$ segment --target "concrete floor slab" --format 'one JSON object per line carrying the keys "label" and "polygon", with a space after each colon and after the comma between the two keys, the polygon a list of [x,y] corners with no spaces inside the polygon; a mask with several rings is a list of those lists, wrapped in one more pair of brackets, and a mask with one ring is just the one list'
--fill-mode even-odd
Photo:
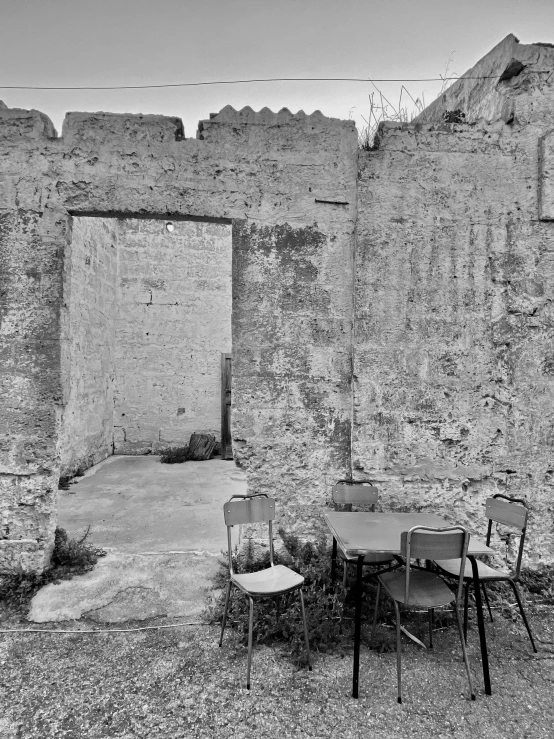
{"label": "concrete floor slab", "polygon": [[246,494],[245,474],[230,461],[218,459],[177,464],[161,464],[159,456],[113,456],[91,469],[66,491],[60,491],[58,525],[66,530],[71,537],[79,536],[90,525],[89,539],[96,545],[130,553],[185,551],[208,551],[216,554],[227,548],[226,533],[223,518],[223,504],[232,494]]}
{"label": "concrete floor slab", "polygon": [[226,530],[223,519],[222,505],[232,494],[246,494],[246,475],[231,462],[218,459],[172,465],[162,464],[159,457],[115,456],[92,468],[67,491],[60,491],[58,526],[65,529],[71,538],[81,537],[90,525],[89,541],[109,551],[88,574],[42,588],[33,598],[28,618],[34,622],[61,621],[86,617],[105,622],[118,622],[162,616],[198,618],[206,604],[206,595],[218,566],[218,555],[227,548]]}

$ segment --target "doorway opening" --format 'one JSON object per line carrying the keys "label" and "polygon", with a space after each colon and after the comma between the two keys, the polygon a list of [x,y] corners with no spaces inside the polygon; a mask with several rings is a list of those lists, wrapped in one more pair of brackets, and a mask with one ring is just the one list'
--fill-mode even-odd
{"label": "doorway opening", "polygon": [[221,439],[221,353],[231,353],[232,267],[231,223],[165,218],[134,218],[73,215],[72,235],[64,263],[64,304],[62,320],[62,355],[63,407],[60,439],[61,475],[69,476],[114,454],[147,454],[187,443],[192,432],[210,433]]}

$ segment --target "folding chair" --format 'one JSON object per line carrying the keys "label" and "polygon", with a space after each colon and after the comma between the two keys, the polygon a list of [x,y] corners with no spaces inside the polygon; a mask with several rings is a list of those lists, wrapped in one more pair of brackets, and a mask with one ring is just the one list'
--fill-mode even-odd
{"label": "folding chair", "polygon": [[[373,512],[379,499],[378,488],[369,480],[354,481],[350,480],[340,480],[332,487],[332,499],[336,510],[352,511],[352,506],[369,506]],[[368,553],[364,558],[363,566],[376,567],[383,566],[378,570],[370,574],[375,576],[400,566],[391,554]],[[357,565],[357,557],[348,557],[338,548],[337,553],[343,562],[343,584],[346,588],[347,568],[349,564]]]}
{"label": "folding chair", "polygon": [[[516,567],[513,573],[493,568],[477,560],[478,573],[489,614],[492,623],[493,617],[486,589],[486,583],[495,582],[509,582],[515,595],[523,621],[527,630],[534,652],[537,650],[516,583],[519,578],[528,517],[528,508],[526,503],[523,499],[515,498],[501,494],[497,494],[486,500],[486,514],[488,521],[486,544],[490,546],[493,522],[517,529],[520,533],[520,541]],[[441,572],[452,577],[459,578],[460,572],[464,572],[462,580],[465,585],[464,606],[464,635],[467,635],[467,624],[469,589],[474,583],[472,569],[470,563],[466,563],[463,569],[460,560],[435,559],[435,563]]]}
{"label": "folding chair", "polygon": [[[277,596],[297,590],[299,591],[300,601],[303,620],[308,666],[311,672],[311,665],[307,626],[302,588],[304,577],[283,565],[274,565],[274,558],[272,521],[275,517],[275,501],[261,492],[250,496],[234,495],[224,505],[224,516],[228,537],[229,579],[226,595],[219,645],[221,648],[227,617],[231,587],[234,583],[249,599],[249,624],[248,643],[247,688],[250,689],[250,681],[253,629],[253,598],[259,598]],[[269,541],[270,567],[254,572],[242,574],[235,573],[233,567],[231,541],[231,528],[235,525],[267,522],[269,529]]]}
{"label": "folding chair", "polygon": [[375,633],[381,589],[381,585],[391,598],[395,606],[398,697],[398,703],[402,703],[401,682],[401,629],[399,605],[428,609],[430,648],[432,648],[432,634],[434,609],[454,602],[456,616],[472,701],[475,700],[459,608],[463,586],[461,580],[455,595],[440,576],[428,570],[411,568],[411,559],[422,559],[431,560],[438,556],[446,558],[457,556],[465,564],[470,535],[462,526],[436,528],[421,526],[415,526],[401,535],[401,552],[405,560],[405,572],[390,572],[380,575],[374,613],[372,639]]}

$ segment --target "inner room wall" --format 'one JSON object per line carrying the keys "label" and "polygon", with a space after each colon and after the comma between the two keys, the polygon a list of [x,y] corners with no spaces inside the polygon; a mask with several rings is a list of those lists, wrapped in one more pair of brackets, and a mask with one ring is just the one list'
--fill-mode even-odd
{"label": "inner room wall", "polygon": [[59,445],[62,477],[97,463],[112,453],[113,445],[115,323],[117,256],[117,221],[110,218],[74,217],[71,238],[66,250],[64,262],[61,355],[64,406]]}
{"label": "inner room wall", "polygon": [[115,363],[116,387],[114,401],[114,452],[122,454],[145,454],[172,445],[185,444],[195,430],[213,433],[219,438],[221,421],[221,352],[231,352],[232,250],[231,228],[229,224],[178,220],[118,219],[119,260]]}

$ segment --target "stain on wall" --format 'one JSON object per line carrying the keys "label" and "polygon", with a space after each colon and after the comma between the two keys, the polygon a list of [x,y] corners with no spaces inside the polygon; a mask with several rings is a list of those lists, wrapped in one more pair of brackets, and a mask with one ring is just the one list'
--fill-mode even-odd
{"label": "stain on wall", "polygon": [[552,480],[552,429],[554,425],[554,382],[549,372],[552,342],[554,279],[554,224],[538,220],[537,183],[540,121],[520,129],[507,124],[389,126],[383,130],[380,151],[361,154],[356,285],[356,318],[354,348],[354,405],[353,466],[357,474],[374,478],[383,490],[383,505],[395,509],[435,511],[485,533],[484,501],[487,496],[499,492],[527,498],[531,508],[528,555],[531,561],[550,561],[554,550]]}

